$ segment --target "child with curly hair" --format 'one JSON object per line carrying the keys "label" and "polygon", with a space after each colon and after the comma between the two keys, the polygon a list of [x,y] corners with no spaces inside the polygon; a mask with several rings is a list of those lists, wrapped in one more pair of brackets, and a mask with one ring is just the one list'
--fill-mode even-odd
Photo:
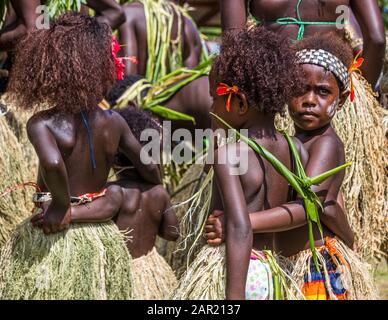
{"label": "child with curly hair", "polygon": [[33,199],[36,205],[35,215],[18,226],[0,253],[1,270],[8,270],[0,274],[0,298],[8,299],[133,299],[133,282],[131,272],[131,257],[126,247],[123,236],[113,222],[70,224],[74,207],[103,198],[120,198],[121,187],[107,185],[107,179],[114,162],[114,157],[119,150],[128,157],[143,179],[152,184],[159,184],[161,180],[158,166],[153,164],[145,165],[140,157],[141,146],[122,117],[115,112],[102,110],[98,106],[115,81],[124,72],[121,61],[115,56],[117,45],[108,24],[98,22],[95,18],[77,13],[67,13],[52,22],[49,29],[32,31],[17,46],[8,89],[17,106],[34,113],[27,123],[28,136],[39,159],[38,183],[33,185],[38,189]]}
{"label": "child with curly hair", "polygon": [[[90,204],[75,207],[72,211],[72,222],[81,222],[105,221],[113,219],[120,230],[125,231],[130,230],[130,237],[126,242],[127,247],[133,259],[132,275],[135,298],[145,300],[155,299],[160,300],[168,298],[177,283],[174,273],[168,264],[155,248],[155,242],[158,235],[168,241],[175,241],[178,236],[178,221],[170,202],[170,197],[164,186],[148,183],[138,172],[129,158],[124,154],[120,152],[115,156],[114,165],[117,180],[109,183],[112,188],[116,189],[114,195],[100,198]],[[145,129],[157,131],[161,135],[161,130],[158,124],[147,111],[138,108],[131,104],[125,108],[120,110],[119,114],[123,117],[136,138],[143,145],[149,141],[141,141],[141,134]]]}
{"label": "child with curly hair", "polygon": [[155,165],[144,165],[140,160],[141,146],[122,117],[116,113],[104,111],[97,106],[110,89],[116,77],[115,59],[112,53],[112,31],[106,23],[100,23],[94,18],[82,14],[66,13],[53,22],[48,30],[34,30],[17,47],[15,62],[11,75],[8,90],[20,108],[27,110],[45,109],[34,114],[28,122],[27,129],[29,138],[35,149],[39,159],[39,173],[38,184],[41,191],[48,191],[51,202],[46,211],[33,221],[47,234],[61,231],[69,225],[71,217],[71,203],[77,200],[71,196],[99,193],[104,190],[109,172],[118,148],[127,155],[144,179],[151,183],[158,184],[160,180],[159,168]]}
{"label": "child with curly hair", "polygon": [[[273,299],[273,287],[270,264],[267,260],[267,256],[261,250],[273,248],[273,233],[252,235],[248,213],[278,206],[288,199],[289,188],[287,183],[266,160],[247,147],[244,143],[236,142],[219,147],[215,152],[213,169],[216,178],[213,187],[212,208],[225,210],[227,232],[226,247],[216,248],[204,247],[181,279],[179,287],[173,299]],[[294,61],[295,57],[292,51],[280,37],[261,27],[250,30],[244,30],[237,33],[226,33],[223,37],[221,52],[214,62],[210,76],[210,89],[213,99],[213,112],[223,119],[237,130],[246,129],[249,136],[272,153],[289,168],[291,168],[291,157],[287,141],[275,128],[274,121],[276,113],[283,113],[285,105],[294,90],[299,90],[298,69]],[[243,165],[244,160],[247,164],[247,171],[237,175],[235,168]],[[218,121],[213,121],[213,128],[223,128]],[[246,150],[246,157],[239,158],[238,154],[243,155]],[[290,80],[289,73],[294,75]]]}
{"label": "child with curly hair", "polygon": [[[320,214],[323,230],[323,240],[321,237],[318,228],[314,228],[315,245],[319,252],[320,271],[315,267],[309,247],[308,229],[305,209],[302,200],[298,199],[275,208],[249,214],[253,233],[275,232],[276,251],[287,257],[292,257],[295,266],[292,272],[293,279],[296,280],[306,299],[312,300],[331,299],[370,299],[375,297],[373,285],[369,278],[367,267],[354,252],[347,247],[353,248],[354,236],[343,210],[342,198],[340,190],[345,174],[343,170],[312,189],[319,197],[324,209]],[[315,176],[345,163],[345,152],[343,144],[331,124],[332,120],[336,113],[344,104],[350,93],[350,76],[348,71],[352,66],[353,59],[351,47],[335,34],[321,35],[317,34],[296,44],[297,58],[305,76],[303,92],[289,100],[289,111],[294,123],[297,137],[303,144],[309,155],[306,171],[307,176]],[[206,227],[209,244],[217,245],[223,241],[222,212],[215,212],[210,217]]]}

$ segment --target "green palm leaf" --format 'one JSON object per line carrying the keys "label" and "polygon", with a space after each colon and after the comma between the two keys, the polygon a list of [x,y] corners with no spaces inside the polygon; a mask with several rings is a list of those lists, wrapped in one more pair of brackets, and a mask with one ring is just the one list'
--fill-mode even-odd
{"label": "green palm leaf", "polygon": [[247,144],[256,152],[267,160],[281,176],[285,178],[303,200],[307,219],[309,234],[309,242],[313,257],[314,263],[318,271],[320,271],[317,256],[313,231],[313,222],[317,225],[323,239],[323,230],[320,221],[318,207],[323,208],[318,196],[312,191],[311,186],[319,184],[331,176],[351,165],[351,163],[347,163],[319,175],[319,176],[312,178],[307,177],[305,172],[298,152],[295,144],[291,137],[284,133],[294,159],[296,175],[293,173],[274,156],[269,151],[262,147],[253,140],[241,134],[227,123],[223,119],[212,113],[209,113],[224,125],[232,130],[240,140]]}

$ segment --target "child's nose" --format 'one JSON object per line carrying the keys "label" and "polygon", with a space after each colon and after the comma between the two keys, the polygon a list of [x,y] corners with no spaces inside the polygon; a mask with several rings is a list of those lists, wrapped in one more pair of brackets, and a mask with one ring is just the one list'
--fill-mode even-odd
{"label": "child's nose", "polygon": [[313,91],[310,91],[304,95],[303,98],[303,107],[314,107],[317,103],[316,95],[315,95]]}

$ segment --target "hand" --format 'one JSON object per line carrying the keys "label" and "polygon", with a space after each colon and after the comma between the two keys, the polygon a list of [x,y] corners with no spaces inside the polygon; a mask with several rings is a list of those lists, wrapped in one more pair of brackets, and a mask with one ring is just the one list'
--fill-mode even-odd
{"label": "hand", "polygon": [[67,229],[71,221],[71,206],[67,206],[59,205],[53,201],[47,205],[47,203],[43,205],[43,212],[35,216],[31,219],[31,223],[36,227],[42,228],[44,233],[47,234],[57,233]]}
{"label": "hand", "polygon": [[208,218],[208,219],[205,226],[205,236],[207,240],[207,243],[212,246],[216,246],[220,245],[225,242],[225,222],[224,215],[223,211],[217,210],[215,210]]}

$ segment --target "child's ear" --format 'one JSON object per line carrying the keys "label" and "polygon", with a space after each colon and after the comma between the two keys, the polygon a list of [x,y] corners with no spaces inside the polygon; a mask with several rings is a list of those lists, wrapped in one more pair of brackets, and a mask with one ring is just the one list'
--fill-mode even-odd
{"label": "child's ear", "polygon": [[243,115],[247,113],[248,111],[248,102],[246,97],[245,94],[240,92],[239,94],[238,92],[238,113],[239,115]]}
{"label": "child's ear", "polygon": [[341,109],[346,102],[350,94],[350,90],[346,90],[346,91],[341,92],[339,98],[338,110],[339,109]]}

